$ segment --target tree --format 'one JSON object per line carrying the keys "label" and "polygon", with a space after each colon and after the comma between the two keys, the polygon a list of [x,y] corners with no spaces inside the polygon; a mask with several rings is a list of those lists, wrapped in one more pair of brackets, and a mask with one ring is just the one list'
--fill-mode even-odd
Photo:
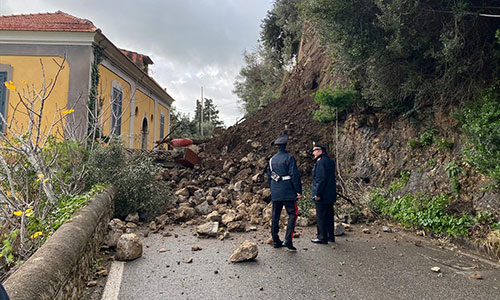
{"label": "tree", "polygon": [[244,52],[245,65],[240,71],[239,76],[234,84],[235,88],[233,91],[239,98],[243,105],[243,110],[248,114],[252,114],[273,101],[279,97],[281,84],[285,73],[284,68],[279,66],[277,60],[269,58],[275,53],[267,51],[262,45],[256,52],[252,53]]}
{"label": "tree", "polygon": [[280,67],[285,66],[289,64],[293,64],[299,49],[302,31],[303,22],[300,16],[299,7],[305,0],[276,0],[271,11],[268,11],[264,20],[262,20],[260,36],[263,46],[275,54],[276,59]]}
{"label": "tree", "polygon": [[[203,109],[203,121],[211,124],[215,127],[223,127],[224,123],[219,119],[219,110],[217,110],[217,106],[214,104],[212,99],[208,98],[204,98]],[[195,115],[195,121],[199,122],[200,118],[201,104],[199,100],[197,98],[196,102]]]}
{"label": "tree", "polygon": [[481,16],[481,13],[493,14],[498,12],[485,0],[466,1],[462,0],[450,1],[420,0],[398,1],[363,0],[310,0],[304,6],[305,17],[312,23],[314,28],[335,59],[336,69],[360,83],[362,94],[371,106],[386,108],[393,112],[410,114],[418,111],[427,106],[462,102],[473,97],[477,91],[493,82],[500,68],[495,42],[495,32],[500,26],[500,19]]}

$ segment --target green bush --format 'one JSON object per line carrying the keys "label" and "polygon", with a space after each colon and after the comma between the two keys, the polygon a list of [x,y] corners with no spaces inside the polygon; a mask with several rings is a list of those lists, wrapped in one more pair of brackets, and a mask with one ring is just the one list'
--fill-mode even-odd
{"label": "green bush", "polygon": [[486,90],[480,98],[476,101],[468,103],[459,113],[458,117],[461,122],[463,130],[467,136],[467,144],[464,150],[464,156],[467,162],[478,169],[482,173],[499,182],[500,182],[500,91],[500,87]]}
{"label": "green bush", "polygon": [[433,144],[435,134],[438,132],[436,129],[429,129],[425,131],[420,135],[420,144],[423,146],[429,146]]}
{"label": "green bush", "polygon": [[141,152],[133,152],[130,154],[126,154],[122,144],[116,141],[107,146],[99,147],[94,151],[90,153],[88,166],[89,172],[89,183],[93,184],[97,182],[107,183],[111,184],[117,188],[117,193],[115,201],[115,216],[121,218],[125,218],[128,214],[138,212],[147,219],[155,216],[161,213],[161,209],[172,200],[171,190],[162,182],[154,177],[159,172],[158,167],[153,164],[152,158],[147,156]]}
{"label": "green bush", "polygon": [[336,116],[336,113],[340,113],[346,109],[350,108],[353,104],[361,102],[362,98],[360,92],[354,89],[352,85],[348,87],[343,89],[338,86],[334,88],[321,89],[317,91],[312,95],[316,103],[320,104],[321,108],[313,113],[313,119],[314,119],[320,122],[329,122],[335,120]]}
{"label": "green bush", "polygon": [[378,192],[373,192],[372,197],[371,204],[375,211],[382,215],[400,223],[401,225],[416,229],[424,229],[429,230],[435,233],[447,233],[453,236],[466,236],[470,227],[474,224],[474,219],[467,215],[458,216],[447,214],[445,210],[451,199],[444,194],[433,198],[425,196],[416,196],[408,194],[402,197],[387,199]]}

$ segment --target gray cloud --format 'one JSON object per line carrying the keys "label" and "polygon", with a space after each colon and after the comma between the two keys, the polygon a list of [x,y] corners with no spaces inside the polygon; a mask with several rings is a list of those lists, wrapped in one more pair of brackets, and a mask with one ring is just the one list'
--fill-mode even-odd
{"label": "gray cloud", "polygon": [[227,125],[231,125],[242,115],[237,102],[237,97],[232,93],[233,83],[243,63],[242,54],[244,50],[254,48],[259,37],[260,22],[272,5],[273,0],[145,0],[141,1],[125,0],[119,1],[89,0],[85,1],[67,0],[0,0],[0,14],[10,14],[64,11],[75,16],[91,20],[116,46],[149,55],[155,63],[152,67],[152,75],[176,99],[175,106],[182,112],[193,112],[195,100],[200,98],[200,87],[204,85],[205,97],[212,98],[219,108],[221,117]]}

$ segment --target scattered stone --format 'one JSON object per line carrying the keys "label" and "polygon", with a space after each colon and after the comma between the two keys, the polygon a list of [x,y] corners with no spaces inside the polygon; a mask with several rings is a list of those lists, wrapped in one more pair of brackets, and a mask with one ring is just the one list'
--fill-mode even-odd
{"label": "scattered stone", "polygon": [[370,234],[371,232],[369,228],[363,228],[362,232],[366,234]]}
{"label": "scattered stone", "polygon": [[218,274],[219,272],[220,271],[216,270],[215,269],[214,274]]}
{"label": "scattered stone", "polygon": [[382,230],[383,232],[392,233],[392,229],[388,226],[384,225],[383,227],[382,225]]}
{"label": "scattered stone", "polygon": [[156,222],[152,221],[151,221],[148,226],[151,231],[156,232],[157,230]]}
{"label": "scattered stone", "polygon": [[340,236],[345,234],[345,228],[343,224],[341,223],[335,223],[334,231],[334,235],[336,236]]}
{"label": "scattered stone", "polygon": [[265,288],[261,286],[259,289],[261,291],[265,290],[263,289]]}
{"label": "scattered stone", "polygon": [[307,226],[311,225],[310,219],[303,217],[299,216],[297,219],[297,221],[296,226],[303,227],[309,227]]}
{"label": "scattered stone", "polygon": [[235,221],[237,222],[232,222],[228,224],[227,225],[227,230],[230,232],[244,232],[246,228],[246,224],[241,221]]}
{"label": "scattered stone", "polygon": [[140,219],[138,213],[136,212],[137,213],[130,214],[126,217],[125,221],[128,222],[136,223],[136,224],[140,222]]}
{"label": "scattered stone", "polygon": [[221,222],[221,217],[218,211],[213,211],[207,215],[206,219],[210,221],[217,222]]}
{"label": "scattered stone", "polygon": [[169,232],[163,232],[162,235],[164,237],[169,237],[173,235]]}
{"label": "scattered stone", "polygon": [[257,227],[255,226],[252,226],[248,227],[247,231],[257,231]]}
{"label": "scattered stone", "polygon": [[298,232],[294,233],[293,237],[296,238],[300,238],[301,234],[300,236],[300,233],[296,233]]}
{"label": "scattered stone", "polygon": [[97,275],[100,276],[104,277],[108,275],[108,273],[107,269],[104,269],[99,271],[98,270]]}
{"label": "scattered stone", "polygon": [[193,262],[193,258],[191,257],[187,259],[186,263],[190,264],[191,263]]}
{"label": "scattered stone", "polygon": [[245,240],[239,247],[234,250],[230,258],[231,263],[242,262],[252,260],[256,258],[258,254],[258,248],[256,244],[247,240]]}
{"label": "scattered stone", "polygon": [[126,228],[134,229],[138,227],[139,226],[135,223],[129,222],[127,223],[126,224]]}
{"label": "scattered stone", "polygon": [[481,275],[477,273],[473,273],[469,275],[469,278],[478,280],[482,280],[483,279]]}
{"label": "scattered stone", "polygon": [[123,221],[117,218],[113,218],[109,223],[109,228],[110,226],[113,231],[121,231],[125,230],[126,225],[125,224]]}
{"label": "scattered stone", "polygon": [[273,240],[272,237],[270,237],[266,240],[266,244],[272,245],[273,244]]}
{"label": "scattered stone", "polygon": [[433,267],[432,266],[431,271],[438,273],[441,271],[440,267]]}
{"label": "scattered stone", "polygon": [[190,195],[189,189],[185,188],[181,188],[183,189],[178,190],[174,193],[176,197],[177,196],[180,196],[189,197]]}
{"label": "scattered stone", "polygon": [[107,242],[107,246],[111,248],[115,248],[117,245],[118,241],[123,233],[124,232],[112,232],[112,233],[109,238]]}
{"label": "scattered stone", "polygon": [[210,213],[211,211],[210,205],[209,205],[207,201],[205,201],[195,207],[195,209],[198,213],[202,215],[206,215]]}
{"label": "scattered stone", "polygon": [[196,245],[191,247],[193,248],[190,250],[195,251],[201,251],[202,249],[200,246]]}
{"label": "scattered stone", "polygon": [[115,258],[117,260],[124,261],[128,261],[133,260],[141,256],[142,256],[143,246],[136,234],[131,233],[129,234],[125,234],[121,235],[117,243],[116,249],[117,247]]}
{"label": "scattered stone", "polygon": [[95,287],[97,285],[97,281],[90,281],[87,283],[87,287]]}
{"label": "scattered stone", "polygon": [[208,222],[201,225],[197,226],[196,230],[199,236],[202,237],[216,237],[218,232],[219,223],[217,222]]}
{"label": "scattered stone", "polygon": [[157,251],[160,253],[168,252],[167,251],[167,249],[163,248],[162,248]]}

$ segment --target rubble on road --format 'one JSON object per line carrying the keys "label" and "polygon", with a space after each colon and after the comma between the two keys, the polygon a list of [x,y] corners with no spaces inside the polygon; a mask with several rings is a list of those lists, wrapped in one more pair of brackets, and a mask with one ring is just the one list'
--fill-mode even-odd
{"label": "rubble on road", "polygon": [[245,240],[239,247],[234,250],[230,258],[231,263],[242,262],[252,260],[256,258],[258,254],[258,248],[256,244],[247,240]]}

